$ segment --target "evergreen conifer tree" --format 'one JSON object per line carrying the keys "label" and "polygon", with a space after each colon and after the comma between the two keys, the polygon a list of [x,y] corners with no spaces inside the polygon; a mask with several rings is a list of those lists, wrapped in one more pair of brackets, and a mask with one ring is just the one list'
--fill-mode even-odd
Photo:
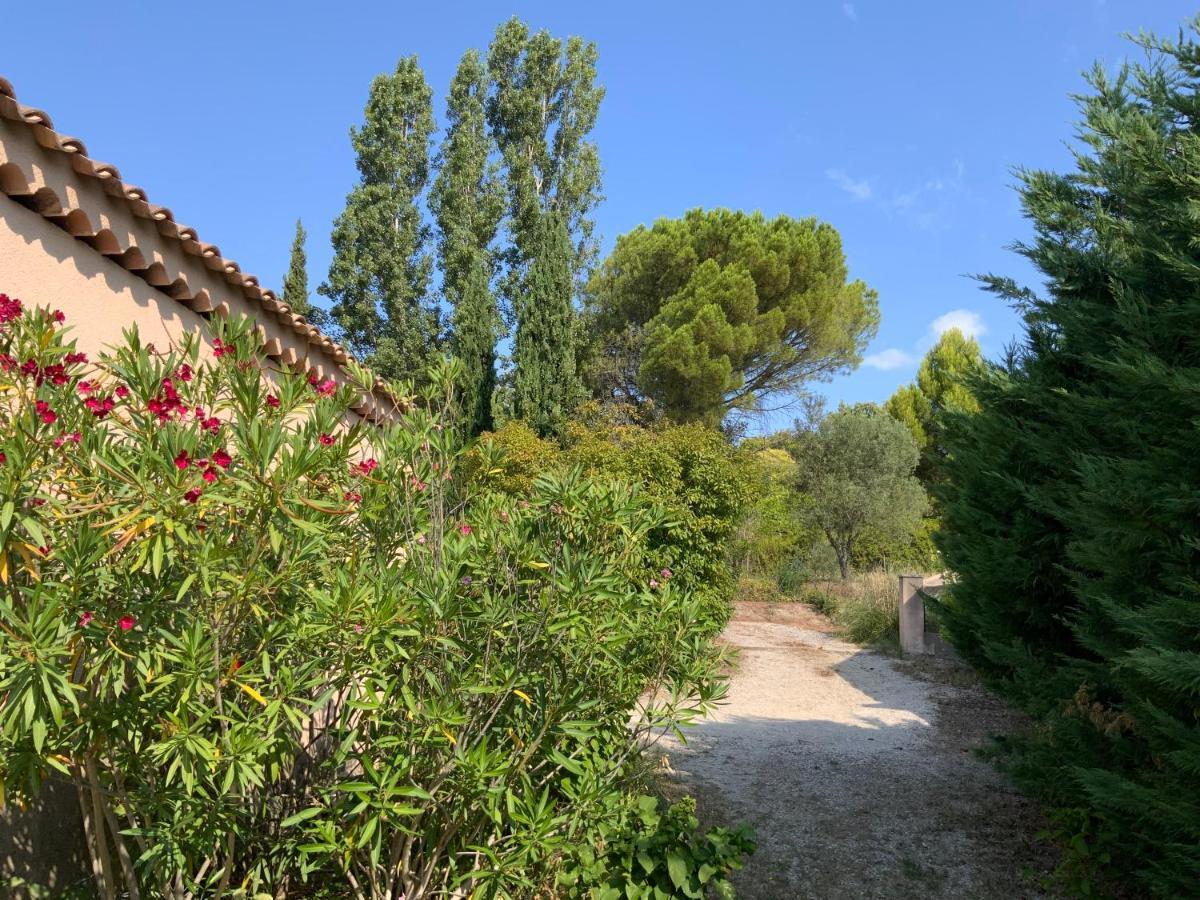
{"label": "evergreen conifer tree", "polygon": [[438,174],[430,193],[430,206],[438,226],[438,254],[443,296],[452,305],[451,340],[453,351],[463,364],[460,391],[465,435],[473,436],[493,427],[492,398],[496,380],[496,345],[502,325],[492,282],[497,262],[492,247],[504,209],[504,193],[494,165],[489,158],[492,145],[486,126],[484,105],[487,89],[487,75],[477,50],[466,52],[452,81],[448,102],[447,132],[438,158]]}
{"label": "evergreen conifer tree", "polygon": [[307,260],[305,246],[307,236],[300,219],[297,219],[295,237],[292,245],[289,268],[284,280],[282,301],[290,307],[293,313],[303,316],[320,327],[321,311],[312,305],[309,297],[307,275]]}
{"label": "evergreen conifer tree", "polygon": [[421,379],[441,334],[437,312],[427,295],[433,260],[427,251],[429,232],[418,205],[428,179],[431,134],[434,128],[431,93],[415,56],[401,59],[394,74],[377,76],[371,84],[362,127],[350,130],[360,179],[348,197],[345,210],[335,222],[332,238],[334,256],[326,282],[318,290],[333,301],[330,313],[352,351],[373,366],[382,377]]}
{"label": "evergreen conifer tree", "polygon": [[559,430],[581,396],[575,367],[574,338],[574,318],[571,305],[571,244],[565,222],[555,212],[541,216],[537,240],[532,246],[531,262],[525,281],[525,289],[517,301],[514,352],[513,412],[540,434],[552,434]]}
{"label": "evergreen conifer tree", "polygon": [[1195,463],[1200,413],[1200,268],[1196,264],[1197,173],[1200,169],[1200,45],[1191,36],[1177,44],[1145,39],[1152,61],[1111,78],[1098,68],[1091,74],[1093,93],[1082,100],[1084,147],[1071,174],[1023,172],[1023,203],[1036,237],[1020,249],[1046,277],[1046,297],[1001,278],[989,278],[991,288],[1019,304],[1028,335],[1007,361],[974,384],[979,413],[949,415],[940,548],[958,579],[947,607],[947,624],[958,647],[992,682],[1042,721],[1012,765],[1055,808],[1074,816],[1071,833],[1108,839],[1113,864],[1140,882],[1139,894],[1192,897],[1200,880],[1200,713],[1200,472]]}
{"label": "evergreen conifer tree", "polygon": [[[531,35],[527,27],[515,18],[499,26],[486,59],[492,86],[485,113],[503,162],[508,201],[510,245],[502,255],[506,270],[501,289],[515,318],[521,351],[514,350],[514,408],[545,434],[554,429],[582,395],[575,365],[576,333],[573,295],[596,253],[591,212],[600,197],[600,169],[596,146],[588,140],[605,90],[595,84],[597,48],[573,36],[565,43],[544,31]],[[546,298],[545,309],[531,301],[534,295]],[[561,258],[547,259],[545,253],[557,254]],[[549,290],[563,293],[549,298]]]}

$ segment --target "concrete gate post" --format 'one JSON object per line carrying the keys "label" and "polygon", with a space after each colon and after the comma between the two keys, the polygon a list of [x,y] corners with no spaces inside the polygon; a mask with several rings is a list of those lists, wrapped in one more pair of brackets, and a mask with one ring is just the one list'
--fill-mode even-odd
{"label": "concrete gate post", "polygon": [[925,641],[925,624],[924,603],[920,592],[925,580],[923,576],[901,575],[899,579],[899,636],[901,649],[904,654],[923,654],[927,652]]}

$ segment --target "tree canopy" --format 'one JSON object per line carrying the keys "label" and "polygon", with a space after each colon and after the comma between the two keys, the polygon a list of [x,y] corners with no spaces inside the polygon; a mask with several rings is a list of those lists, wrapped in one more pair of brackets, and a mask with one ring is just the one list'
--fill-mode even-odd
{"label": "tree canopy", "polygon": [[477,50],[464,54],[451,84],[447,107],[447,132],[438,157],[438,175],[430,191],[429,204],[438,226],[437,248],[443,295],[452,308],[451,347],[463,364],[458,385],[466,435],[473,436],[493,427],[492,398],[495,385],[496,344],[503,326],[492,283],[497,263],[493,245],[504,210],[504,194],[495,163],[490,160],[492,144],[485,124],[486,72]]}
{"label": "tree canopy", "polygon": [[295,236],[292,245],[288,271],[283,282],[283,301],[291,308],[292,312],[314,320],[314,324],[319,324],[315,319],[314,312],[319,312],[311,305],[308,289],[307,273],[306,269],[307,261],[305,249],[306,235],[301,220],[297,219]]}
{"label": "tree canopy", "polygon": [[672,419],[718,423],[731,411],[751,411],[791,399],[807,382],[823,380],[856,366],[879,321],[876,293],[859,280],[850,281],[839,233],[827,223],[781,216],[769,220],[760,213],[694,209],[680,219],[663,219],[618,238],[615,249],[590,278],[585,296],[591,344],[589,367],[593,390],[603,398],[628,397],[653,400]]}
{"label": "tree canopy", "polygon": [[918,475],[926,485],[936,480],[938,463],[946,455],[942,434],[944,415],[952,411],[975,412],[979,407],[970,385],[972,379],[983,373],[984,364],[978,341],[966,336],[956,327],[945,332],[922,360],[915,381],[898,389],[885,404],[885,409],[910,430],[921,452]]}
{"label": "tree canopy", "polygon": [[1071,811],[1072,833],[1099,835],[1112,850],[1111,863],[1137,879],[1131,896],[1193,896],[1200,879],[1200,721],[1196,714],[1200,673],[1200,474],[1195,463],[1200,411],[1200,272],[1196,265],[1196,174],[1200,169],[1200,106],[1196,75],[1200,44],[1190,35],[1177,44],[1142,38],[1150,58],[1145,66],[1125,66],[1115,78],[1096,68],[1090,94],[1080,100],[1083,116],[1074,172],[1022,172],[1022,202],[1035,237],[1019,249],[1040,271],[1046,287],[1039,294],[996,276],[987,283],[1023,312],[1027,336],[1004,363],[976,383],[979,413],[949,415],[940,548],[958,578],[945,619],[952,640],[984,676],[1040,720],[1013,769],[1055,809]]}
{"label": "tree canopy", "polygon": [[361,128],[350,130],[360,179],[348,197],[346,207],[335,223],[332,238],[334,254],[327,280],[318,291],[333,301],[331,316],[351,349],[384,376],[422,379],[440,332],[438,315],[427,294],[433,264],[427,249],[429,229],[417,204],[428,180],[430,137],[434,127],[431,92],[415,56],[400,59],[394,74],[377,76],[372,82]]}
{"label": "tree canopy", "polygon": [[605,90],[595,83],[597,47],[574,36],[564,42],[543,30],[533,34],[516,17],[500,26],[490,47],[487,64],[493,87],[486,109],[488,124],[502,158],[509,202],[507,226],[511,241],[502,255],[506,270],[501,286],[516,324],[512,379],[513,411],[543,435],[558,431],[582,395],[576,367],[577,326],[573,302],[576,286],[595,255],[592,210],[600,198],[600,168],[596,145],[589,140]]}
{"label": "tree canopy", "polygon": [[843,579],[848,577],[856,543],[865,532],[899,538],[909,536],[915,531],[927,506],[925,492],[914,475],[919,456],[917,445],[906,427],[872,404],[841,408],[825,417],[813,431],[797,431],[791,447],[797,463],[797,487],[807,497],[801,513],[803,519],[824,534],[835,553]]}

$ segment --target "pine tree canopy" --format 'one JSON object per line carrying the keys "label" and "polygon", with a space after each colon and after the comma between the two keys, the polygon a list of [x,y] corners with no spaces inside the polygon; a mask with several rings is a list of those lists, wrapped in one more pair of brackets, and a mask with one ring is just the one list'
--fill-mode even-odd
{"label": "pine tree canopy", "polygon": [[1196,209],[1200,201],[1200,46],[1190,36],[1177,44],[1143,39],[1151,60],[1110,77],[1098,67],[1091,75],[1092,93],[1080,100],[1083,117],[1075,172],[1022,172],[1022,201],[1035,237],[1019,249],[1046,278],[1044,297],[995,276],[986,282],[1022,310],[1027,338],[1003,365],[979,377],[972,386],[980,411],[947,415],[943,527],[937,542],[958,579],[947,607],[947,626],[957,647],[997,686],[1041,720],[1036,733],[1021,745],[1011,768],[1053,808],[1071,812],[1078,831],[1106,836],[1114,865],[1138,880],[1137,895],[1194,896],[1200,880],[1200,715],[1200,472],[1195,463],[1200,415],[1200,268],[1196,264]]}
{"label": "pine tree canopy", "polygon": [[806,383],[855,368],[879,321],[876,293],[860,281],[849,281],[840,237],[835,229],[814,219],[766,218],[760,213],[695,209],[680,219],[664,219],[618,238],[615,249],[593,275],[584,294],[592,356],[611,357],[614,344],[622,344],[623,363],[604,367],[608,373],[636,372],[636,384],[592,384],[605,400],[616,394],[653,399],[671,419],[717,423],[732,411],[751,411],[794,398]]}
{"label": "pine tree canopy", "polygon": [[492,246],[504,211],[505,198],[495,165],[489,160],[492,143],[485,123],[486,73],[477,50],[464,55],[452,82],[448,100],[446,136],[438,157],[438,175],[430,192],[429,204],[438,228],[438,259],[442,277],[442,294],[452,307],[451,336],[452,351],[463,363],[460,391],[465,434],[472,436],[493,427],[492,398],[495,385],[496,344],[502,327],[497,300],[491,287],[497,264]]}
{"label": "pine tree canopy", "polygon": [[401,59],[394,74],[377,76],[371,84],[362,127],[350,130],[360,180],[348,197],[346,207],[335,223],[332,238],[334,254],[327,281],[318,290],[333,301],[331,316],[349,347],[384,377],[421,379],[441,334],[438,314],[427,293],[433,262],[427,250],[429,232],[417,204],[428,180],[431,133],[434,129],[431,92],[415,57]]}

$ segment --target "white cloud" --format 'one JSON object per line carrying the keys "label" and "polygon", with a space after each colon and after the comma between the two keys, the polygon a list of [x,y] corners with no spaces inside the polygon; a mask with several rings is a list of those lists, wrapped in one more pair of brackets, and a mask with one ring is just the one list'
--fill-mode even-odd
{"label": "white cloud", "polygon": [[866,179],[855,180],[842,169],[838,168],[831,168],[826,171],[827,178],[858,201],[870,199],[873,194],[871,186]]}
{"label": "white cloud", "polygon": [[846,18],[854,22],[858,22],[858,15],[855,7],[853,3],[846,2],[842,4],[842,10]]}
{"label": "white cloud", "polygon": [[939,337],[947,331],[956,328],[968,337],[979,337],[987,332],[987,328],[979,314],[965,309],[957,309],[948,312],[936,318],[930,325],[930,330],[935,336]]}
{"label": "white cloud", "polygon": [[880,352],[866,356],[863,361],[865,365],[885,371],[889,371],[910,365],[916,361],[911,355],[895,348],[889,348]]}

